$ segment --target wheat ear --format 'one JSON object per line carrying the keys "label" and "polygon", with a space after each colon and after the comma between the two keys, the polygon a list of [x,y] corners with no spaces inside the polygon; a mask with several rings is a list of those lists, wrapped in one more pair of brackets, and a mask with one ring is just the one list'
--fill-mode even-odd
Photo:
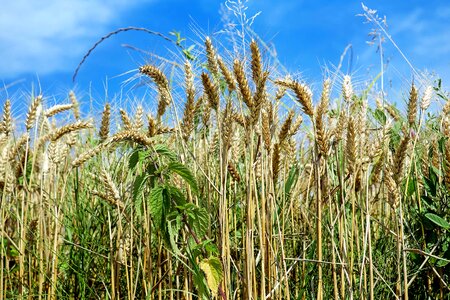
{"label": "wheat ear", "polygon": [[107,139],[109,134],[110,128],[110,104],[108,103],[106,103],[102,114],[101,124],[99,132],[100,141],[103,141]]}
{"label": "wheat ear", "polygon": [[8,98],[5,102],[3,109],[3,114],[2,121],[0,124],[0,133],[4,133],[7,137],[12,133],[12,121],[11,108],[11,104],[9,99]]}

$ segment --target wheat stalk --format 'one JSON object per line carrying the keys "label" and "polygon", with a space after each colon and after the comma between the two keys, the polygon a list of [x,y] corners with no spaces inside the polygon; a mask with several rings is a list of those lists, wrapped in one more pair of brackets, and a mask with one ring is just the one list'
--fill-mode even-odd
{"label": "wheat stalk", "polygon": [[147,75],[149,77],[156,83],[160,97],[158,103],[157,116],[158,122],[164,114],[168,105],[170,105],[171,101],[171,97],[168,80],[167,79],[163,72],[156,67],[150,65],[146,65],[139,68],[139,71],[143,74]]}
{"label": "wheat stalk", "polygon": [[9,99],[7,99],[4,104],[3,110],[3,114],[2,121],[0,124],[0,133],[4,133],[6,136],[7,138],[12,132],[12,121],[11,108],[11,104]]}
{"label": "wheat stalk", "polygon": [[107,139],[109,134],[110,128],[110,104],[108,103],[106,103],[104,107],[101,120],[101,124],[99,132],[100,141],[103,141]]}
{"label": "wheat stalk", "polygon": [[42,100],[42,96],[38,96],[34,98],[29,108],[26,119],[25,124],[27,131],[29,131],[33,126],[36,120],[37,115],[38,113],[38,109],[41,104]]}
{"label": "wheat stalk", "polygon": [[48,118],[49,118],[59,113],[69,110],[73,108],[73,104],[64,104],[60,105],[56,105],[46,110],[44,115]]}
{"label": "wheat stalk", "polygon": [[55,130],[51,135],[51,141],[55,141],[59,139],[66,134],[83,129],[88,129],[93,127],[92,123],[89,121],[77,121],[77,122],[67,125],[64,126]]}

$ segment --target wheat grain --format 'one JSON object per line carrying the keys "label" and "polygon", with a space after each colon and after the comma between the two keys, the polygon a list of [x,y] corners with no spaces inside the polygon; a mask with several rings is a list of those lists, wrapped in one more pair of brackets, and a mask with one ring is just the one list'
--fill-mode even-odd
{"label": "wheat grain", "polygon": [[171,97],[168,80],[167,79],[163,72],[156,67],[150,65],[146,65],[139,68],[139,71],[144,74],[151,78],[156,84],[158,89],[159,94],[159,98],[157,112],[157,116],[158,122],[164,114],[168,105],[170,105],[171,101]]}
{"label": "wheat grain", "polygon": [[255,40],[252,40],[250,44],[251,54],[252,59],[251,62],[252,76],[253,80],[257,85],[262,79],[263,74],[262,65],[262,61],[260,51],[258,45]]}
{"label": "wheat grain", "polygon": [[152,140],[142,133],[134,131],[135,130],[125,130],[115,134],[108,140],[108,144],[112,144],[124,141],[130,141],[135,142],[141,145],[146,146],[148,147],[152,145]]}
{"label": "wheat grain", "polygon": [[319,150],[322,155],[326,155],[328,147],[327,142],[325,129],[324,124],[324,118],[326,113],[328,109],[329,101],[329,97],[331,82],[328,78],[324,83],[323,86],[321,97],[319,104],[316,110],[315,126],[316,134],[316,140]]}
{"label": "wheat grain", "polygon": [[423,95],[420,106],[422,110],[426,111],[429,106],[430,106],[432,97],[433,97],[433,87],[431,86],[427,86]]}
{"label": "wheat grain", "polygon": [[202,73],[201,76],[205,94],[206,94],[209,104],[214,110],[218,111],[220,103],[220,98],[218,88],[215,84],[213,84],[209,77],[206,73]]}
{"label": "wheat grain", "polygon": [[224,77],[225,81],[227,84],[228,89],[230,93],[233,92],[236,88],[236,87],[233,76],[229,69],[228,68],[225,64],[221,57],[219,56],[217,60],[219,67]]}
{"label": "wheat grain", "polygon": [[349,119],[347,127],[346,150],[346,157],[348,173],[351,174],[354,172],[356,163],[356,136],[355,125],[353,119]]}
{"label": "wheat grain", "polygon": [[239,90],[242,97],[243,102],[245,103],[250,110],[252,110],[253,106],[252,98],[252,94],[246,77],[244,69],[242,64],[239,60],[235,60],[233,69],[236,80],[238,84]]}
{"label": "wheat grain", "polygon": [[284,87],[289,88],[294,91],[295,94],[298,102],[300,103],[305,114],[306,114],[312,118],[313,118],[314,113],[312,103],[312,93],[309,87],[304,84],[288,79],[284,79],[286,80],[276,80],[275,83]]}
{"label": "wheat grain", "polygon": [[413,126],[415,123],[416,122],[417,108],[418,94],[414,84],[414,82],[411,86],[410,94],[409,99],[408,106],[408,110],[407,115],[408,113],[408,118],[409,126]]}
{"label": "wheat grain", "polygon": [[143,118],[144,112],[143,108],[141,105],[137,105],[139,106],[137,107],[134,119],[133,129],[137,131],[139,131],[143,128],[144,124]]}
{"label": "wheat grain", "polygon": [[26,119],[25,124],[27,131],[29,131],[33,126],[40,111],[39,110],[42,100],[42,96],[38,96],[34,98],[29,108]]}
{"label": "wheat grain", "polygon": [[79,103],[75,94],[73,91],[70,91],[69,94],[69,98],[73,106],[73,112],[76,120],[79,120],[81,118],[80,114]]}
{"label": "wheat grain", "polygon": [[7,138],[12,132],[12,123],[11,108],[11,104],[9,99],[7,99],[4,104],[3,110],[3,114],[2,121],[0,124],[0,133],[4,133],[6,136]]}
{"label": "wheat grain", "polygon": [[346,102],[350,102],[352,99],[354,92],[353,93],[353,88],[351,80],[351,76],[347,75],[345,75],[343,79],[342,92],[343,97]]}
{"label": "wheat grain", "polygon": [[102,112],[101,124],[99,132],[100,141],[103,141],[107,139],[109,134],[110,128],[110,104],[108,103],[106,103],[104,107],[103,114]]}
{"label": "wheat grain", "polygon": [[69,110],[73,108],[73,104],[64,104],[60,105],[56,105],[46,110],[45,115],[48,119],[49,118],[59,113]]}
{"label": "wheat grain", "polygon": [[59,139],[66,134],[83,129],[88,129],[93,127],[92,123],[89,121],[77,121],[77,122],[67,125],[64,126],[55,130],[51,135],[51,141],[55,141]]}
{"label": "wheat grain", "polygon": [[192,68],[190,63],[186,61],[185,66],[185,78],[186,100],[185,107],[183,116],[182,125],[183,138],[187,141],[193,130],[194,126],[195,108],[196,108],[195,97],[194,77],[192,72]]}
{"label": "wheat grain", "polygon": [[97,155],[106,148],[106,144],[104,143],[102,143],[93,148],[92,148],[78,156],[72,163],[73,168],[74,167],[78,167],[82,165],[86,162],[93,157]]}
{"label": "wheat grain", "polygon": [[219,76],[219,68],[217,60],[217,55],[215,50],[209,37],[206,37],[205,42],[206,53],[208,65],[208,70],[209,70],[215,79]]}

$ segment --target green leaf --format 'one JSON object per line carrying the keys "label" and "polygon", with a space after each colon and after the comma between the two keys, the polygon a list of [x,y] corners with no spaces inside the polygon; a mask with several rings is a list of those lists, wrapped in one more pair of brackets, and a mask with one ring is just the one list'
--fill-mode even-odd
{"label": "green leaf", "polygon": [[136,211],[139,216],[142,216],[142,200],[143,198],[142,191],[145,185],[145,183],[148,177],[146,174],[141,174],[136,177],[133,186],[133,198],[135,205]]}
{"label": "green leaf", "polygon": [[382,110],[378,109],[376,109],[374,113],[374,117],[380,124],[385,125],[386,123],[387,118],[385,114]]}
{"label": "green leaf", "polygon": [[177,206],[184,206],[186,203],[186,199],[183,193],[176,187],[170,185],[166,185],[166,190],[171,198],[174,200]]}
{"label": "green leaf", "polygon": [[414,176],[411,176],[408,182],[407,191],[407,196],[410,196],[414,194],[416,190],[416,180]]}
{"label": "green leaf", "polygon": [[192,190],[195,194],[198,194],[198,188],[197,183],[195,178],[191,172],[187,167],[182,164],[178,162],[172,162],[168,164],[168,169],[182,177],[190,186]]}
{"label": "green leaf", "polygon": [[139,150],[135,150],[131,155],[128,163],[129,169],[134,169],[139,161]]}
{"label": "green leaf", "polygon": [[189,215],[188,219],[191,227],[193,227],[194,231],[198,237],[203,238],[206,234],[209,227],[209,215],[207,211],[203,208],[196,207]]}
{"label": "green leaf", "polygon": [[200,269],[205,273],[208,287],[211,291],[212,295],[215,296],[217,295],[219,286],[223,278],[223,273],[221,261],[217,258],[212,256],[211,257],[207,259],[203,259],[199,264]]}
{"label": "green leaf", "polygon": [[425,213],[425,217],[440,227],[444,228],[445,229],[450,229],[450,223],[446,221],[446,220],[439,216],[435,214],[431,213],[427,213],[426,215]]}
{"label": "green leaf", "polygon": [[157,229],[161,229],[161,224],[163,217],[164,210],[163,212],[164,200],[163,195],[164,187],[162,186],[155,186],[151,191],[149,197],[149,211],[152,218],[155,226]]}
{"label": "green leaf", "polygon": [[153,149],[157,154],[163,156],[167,158],[171,161],[177,161],[178,159],[177,155],[166,146],[162,144],[158,144],[154,146]]}
{"label": "green leaf", "polygon": [[291,169],[287,180],[285,186],[285,192],[287,195],[289,194],[291,189],[298,179],[299,173],[298,167],[295,164]]}
{"label": "green leaf", "polygon": [[136,177],[133,186],[133,199],[136,201],[137,198],[141,193],[147,178],[146,174],[142,174],[137,176]]}
{"label": "green leaf", "polygon": [[169,243],[173,252],[177,255],[181,253],[177,245],[177,240],[178,234],[182,226],[182,215],[178,214],[174,211],[166,218],[168,219],[167,224],[167,230],[169,239]]}

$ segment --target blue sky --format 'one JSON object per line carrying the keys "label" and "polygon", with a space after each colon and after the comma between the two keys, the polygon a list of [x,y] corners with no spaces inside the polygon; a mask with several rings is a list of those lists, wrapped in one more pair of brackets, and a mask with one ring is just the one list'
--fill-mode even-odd
{"label": "blue sky", "polygon": [[[39,91],[39,84],[45,96],[63,99],[70,89],[75,89],[82,98],[95,97],[100,104],[104,101],[106,85],[110,97],[121,90],[127,92],[134,86],[124,84],[149,57],[122,46],[126,44],[170,58],[176,48],[160,38],[137,32],[122,33],[106,41],[97,48],[81,68],[76,82],[72,83],[73,72],[87,50],[103,35],[118,28],[129,26],[143,27],[166,34],[173,30],[180,31],[183,36],[188,38],[187,45],[199,40],[198,31],[205,35],[215,36],[224,27],[219,12],[224,1],[208,0],[189,1],[169,0],[17,0],[3,1],[0,13],[0,84],[0,104],[8,97],[14,101],[33,86]],[[355,16],[363,12],[359,1],[343,1],[331,0],[309,1],[295,0],[273,1],[249,0],[247,15],[262,12],[254,21],[252,28],[262,39],[276,47],[279,61],[291,72],[298,73],[308,82],[320,82],[325,67],[334,68],[347,45],[351,44],[352,48],[344,60],[342,72],[351,74],[362,85],[380,70],[380,62],[376,47],[367,45],[368,34],[375,25],[365,24],[364,18]],[[419,0],[401,1],[372,0],[363,2],[370,8],[377,9],[379,15],[387,17],[388,31],[403,52],[417,70],[439,73],[445,87],[450,85],[450,5],[445,1],[430,0],[426,1]],[[385,76],[386,90],[392,101],[398,101],[398,86],[407,89],[412,76],[411,69],[388,40],[383,46],[385,57],[389,62]],[[391,84],[396,90],[388,91]]]}

